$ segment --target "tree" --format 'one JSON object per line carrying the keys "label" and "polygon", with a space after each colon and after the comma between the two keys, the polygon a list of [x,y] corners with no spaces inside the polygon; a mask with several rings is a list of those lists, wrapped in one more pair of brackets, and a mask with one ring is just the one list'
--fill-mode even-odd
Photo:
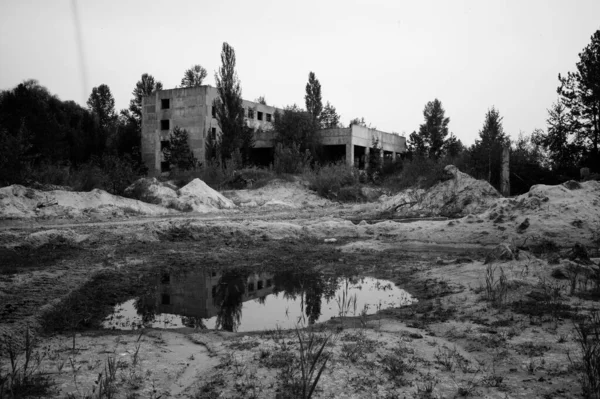
{"label": "tree", "polygon": [[241,149],[244,140],[245,124],[240,82],[235,71],[236,59],[234,50],[228,43],[224,42],[222,47],[221,58],[222,64],[215,76],[216,86],[218,93],[218,97],[214,100],[213,105],[216,111],[216,117],[222,133],[218,140],[218,144],[221,156],[223,161],[231,157],[233,153],[236,149]]}
{"label": "tree", "polygon": [[570,140],[570,136],[573,132],[571,118],[562,102],[557,102],[548,110],[547,129],[547,133],[539,129],[532,134],[532,142],[547,151],[550,162],[550,167],[555,171],[565,171],[576,166],[579,157],[580,149],[578,145]]}
{"label": "tree", "polygon": [[360,118],[356,118],[352,119],[349,123],[349,126],[356,125],[360,126],[367,127],[364,117]]}
{"label": "tree", "polygon": [[374,181],[376,181],[378,175],[381,171],[382,165],[382,150],[381,146],[379,142],[379,138],[374,136],[372,139],[372,142],[368,157],[367,166],[367,173],[369,177]]}
{"label": "tree", "polygon": [[155,81],[154,76],[144,73],[141,78],[137,83],[132,93],[133,97],[130,101],[129,109],[130,113],[123,113],[124,115],[132,117],[137,125],[141,133],[142,104],[142,98],[155,92],[156,91],[162,90],[162,83],[159,81]]}
{"label": "tree", "polygon": [[502,150],[504,146],[508,146],[508,141],[503,129],[502,118],[493,106],[486,114],[483,127],[479,133],[479,138],[471,148],[471,152],[474,164],[473,167],[477,177],[485,179],[496,188],[500,188],[500,174]]}
{"label": "tree", "polygon": [[321,114],[320,120],[320,124],[322,129],[336,128],[340,126],[340,117],[337,113],[335,107],[328,102],[327,102]]}
{"label": "tree", "polygon": [[461,154],[465,149],[465,148],[460,139],[459,139],[451,132],[450,135],[446,140],[443,147],[444,153],[453,158],[454,158]]}
{"label": "tree", "polygon": [[323,108],[322,104],[321,93],[321,84],[312,71],[309,74],[309,78],[308,82],[306,86],[306,90],[305,101],[307,112],[312,115],[314,119],[318,121],[321,114]]}
{"label": "tree", "polygon": [[164,160],[181,171],[194,169],[197,165],[198,161],[195,157],[189,145],[189,136],[187,131],[176,126],[173,131],[169,139],[169,145],[163,149]]}
{"label": "tree", "polygon": [[313,115],[301,109],[295,104],[284,109],[283,114],[276,110],[273,126],[276,133],[275,141],[281,144],[288,149],[294,145],[299,145],[301,153],[307,149],[311,151],[314,156],[318,142],[315,134],[319,127],[318,122],[314,119]]}
{"label": "tree", "polygon": [[191,67],[184,72],[184,76],[181,81],[181,87],[185,88],[196,87],[200,87],[203,81],[207,76],[207,72],[205,68],[198,64]]}
{"label": "tree", "polygon": [[256,100],[255,98],[255,102],[263,105],[267,105],[267,104],[266,100],[264,96],[259,96]]}
{"label": "tree", "polygon": [[591,36],[591,42],[579,55],[580,61],[576,64],[577,72],[569,72],[564,78],[559,74],[560,85],[557,90],[563,104],[569,112],[573,122],[572,126],[575,134],[575,142],[583,147],[588,154],[586,163],[596,170],[600,169],[600,50],[600,29]]}
{"label": "tree", "polygon": [[107,141],[111,139],[115,129],[116,128],[117,118],[115,110],[115,101],[112,95],[109,87],[105,84],[101,84],[100,86],[94,87],[87,101],[88,108],[96,117],[98,121],[100,137],[98,145],[103,149],[106,147]]}
{"label": "tree", "polygon": [[409,136],[407,143],[407,150],[410,157],[414,156],[421,157],[426,157],[428,153],[428,149],[422,136],[413,131]]}
{"label": "tree", "polygon": [[450,120],[448,117],[445,117],[445,111],[440,100],[436,99],[427,103],[424,108],[423,112],[425,123],[420,125],[418,135],[420,136],[419,145],[425,150],[423,155],[427,155],[433,159],[438,159],[442,156],[446,139],[448,135],[448,124]]}

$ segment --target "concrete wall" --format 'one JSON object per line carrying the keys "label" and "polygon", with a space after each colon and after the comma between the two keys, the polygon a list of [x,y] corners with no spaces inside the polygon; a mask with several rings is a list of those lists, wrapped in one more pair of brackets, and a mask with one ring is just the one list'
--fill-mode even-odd
{"label": "concrete wall", "polygon": [[354,165],[354,146],[358,146],[365,147],[367,155],[375,137],[379,139],[379,144],[384,152],[392,153],[394,158],[398,154],[406,152],[406,138],[399,135],[380,131],[357,125],[353,125],[348,128],[325,129],[319,131],[318,135],[323,145],[346,145],[346,159],[349,165]]}

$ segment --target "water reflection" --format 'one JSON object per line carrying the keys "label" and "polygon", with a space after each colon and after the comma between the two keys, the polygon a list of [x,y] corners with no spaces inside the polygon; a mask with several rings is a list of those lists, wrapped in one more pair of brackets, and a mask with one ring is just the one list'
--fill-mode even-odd
{"label": "water reflection", "polygon": [[146,294],[117,306],[114,312],[104,322],[104,328],[128,329],[146,326],[165,328],[189,327],[204,329],[218,329],[235,332],[257,330],[277,327],[290,328],[300,321],[311,324],[341,315],[353,315],[348,309],[352,297],[354,315],[365,309],[365,313],[375,313],[376,309],[405,305],[415,301],[411,296],[388,281],[366,278],[342,278],[311,271],[302,272],[258,273],[241,272],[237,270],[222,273],[212,272],[171,272],[157,277],[154,285],[148,287]]}

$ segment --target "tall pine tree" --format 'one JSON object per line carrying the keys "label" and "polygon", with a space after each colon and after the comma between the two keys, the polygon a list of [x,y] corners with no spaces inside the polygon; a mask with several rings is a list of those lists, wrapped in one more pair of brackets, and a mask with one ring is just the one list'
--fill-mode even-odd
{"label": "tall pine tree", "polygon": [[218,139],[218,145],[220,154],[223,161],[230,158],[235,150],[240,150],[244,145],[245,126],[241,87],[235,68],[236,62],[235,51],[228,43],[224,42],[222,47],[221,58],[222,64],[215,76],[216,86],[218,93],[218,97],[214,100],[213,105],[216,111],[216,117],[221,131],[221,135]]}

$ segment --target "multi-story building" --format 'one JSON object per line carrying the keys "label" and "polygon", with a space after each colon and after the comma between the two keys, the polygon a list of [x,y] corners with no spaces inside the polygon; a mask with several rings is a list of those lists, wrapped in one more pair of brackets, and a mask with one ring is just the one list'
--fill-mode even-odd
{"label": "multi-story building", "polygon": [[[216,117],[212,102],[219,96],[216,88],[207,85],[193,88],[181,88],[166,90],[160,90],[142,99],[142,138],[141,147],[143,160],[151,175],[156,175],[169,170],[168,166],[164,161],[162,150],[168,143],[171,132],[176,126],[186,130],[189,135],[189,143],[195,157],[203,162],[205,158],[206,141],[209,135],[217,136],[221,133]],[[326,129],[318,132],[325,156],[332,161],[344,159],[351,165],[362,166],[375,137],[382,149],[382,156],[390,160],[406,151],[406,139],[400,135],[383,132],[356,125],[346,128]],[[278,108],[250,101],[243,100],[244,114],[247,125],[255,130],[255,144],[252,157],[267,165],[272,161],[274,141],[273,123],[276,111],[284,112]]]}

